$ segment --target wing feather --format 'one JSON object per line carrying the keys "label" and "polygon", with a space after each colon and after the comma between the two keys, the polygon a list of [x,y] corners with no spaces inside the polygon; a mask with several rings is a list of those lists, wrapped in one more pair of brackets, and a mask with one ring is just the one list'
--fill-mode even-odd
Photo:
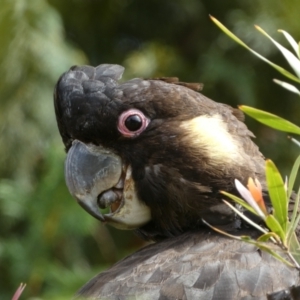
{"label": "wing feather", "polygon": [[212,232],[189,233],[154,244],[148,246],[120,261],[111,268],[98,275],[88,283],[78,292],[78,296],[90,297],[94,299],[176,299],[188,300],[203,299],[219,300],[258,299],[265,300],[267,294],[282,290],[293,285],[298,285],[300,280],[298,271],[276,260],[268,254],[260,251],[252,245],[224,237]]}

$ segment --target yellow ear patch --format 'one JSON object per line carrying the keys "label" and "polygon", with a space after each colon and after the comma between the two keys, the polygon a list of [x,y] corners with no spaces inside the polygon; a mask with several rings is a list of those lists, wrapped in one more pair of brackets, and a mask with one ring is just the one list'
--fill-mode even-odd
{"label": "yellow ear patch", "polygon": [[234,161],[235,163],[242,163],[243,160],[239,152],[240,147],[238,141],[228,132],[227,125],[223,120],[221,116],[217,114],[211,116],[205,115],[200,116],[187,121],[183,121],[180,126],[185,132],[183,140],[187,144],[192,147],[196,155],[204,150],[205,150],[205,155],[210,159],[209,164],[214,165],[226,164]]}

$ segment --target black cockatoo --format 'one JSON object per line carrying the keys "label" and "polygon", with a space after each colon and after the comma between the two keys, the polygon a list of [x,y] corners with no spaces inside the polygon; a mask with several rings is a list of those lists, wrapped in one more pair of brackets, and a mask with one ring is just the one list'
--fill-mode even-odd
{"label": "black cockatoo", "polygon": [[[121,229],[133,229],[144,239],[159,241],[133,254],[93,279],[78,292],[82,296],[97,299],[253,299],[274,299],[297,299],[290,296],[295,291],[282,291],[300,282],[297,269],[292,269],[251,245],[222,236],[209,230],[202,220],[227,231],[255,233],[254,229],[247,228],[231,209],[222,202],[221,189],[235,194],[234,178],[246,183],[249,177],[258,178],[265,188],[264,158],[251,139],[253,135],[243,122],[243,116],[240,111],[224,104],[214,102],[198,92],[200,85],[183,83],[174,78],[166,78],[147,80],[137,78],[122,83],[118,82],[124,70],[123,66],[104,64],[95,68],[90,66],[73,67],[61,76],[55,88],[54,99],[57,122],[67,153],[65,168],[66,181],[70,192],[82,207],[97,219]],[[102,213],[100,209],[106,208],[110,212]]]}

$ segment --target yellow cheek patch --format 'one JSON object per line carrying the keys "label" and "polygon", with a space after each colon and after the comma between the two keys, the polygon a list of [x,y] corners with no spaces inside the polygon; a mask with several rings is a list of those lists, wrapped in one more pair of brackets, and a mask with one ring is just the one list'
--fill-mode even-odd
{"label": "yellow cheek patch", "polygon": [[243,161],[239,150],[240,146],[238,142],[228,131],[227,124],[222,119],[220,115],[216,114],[211,116],[205,115],[200,116],[187,121],[183,121],[180,126],[184,131],[185,134],[183,140],[187,144],[193,148],[196,156],[197,153],[205,151],[205,156],[210,160],[210,164],[214,165],[225,164],[235,161],[235,164]]}

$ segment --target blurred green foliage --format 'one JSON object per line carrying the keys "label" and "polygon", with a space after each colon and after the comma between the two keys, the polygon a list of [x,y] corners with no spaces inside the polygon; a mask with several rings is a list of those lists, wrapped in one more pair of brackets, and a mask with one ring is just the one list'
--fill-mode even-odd
{"label": "blurred green foliage", "polygon": [[[74,64],[120,63],[126,66],[125,79],[137,76],[178,76],[184,81],[201,82],[205,84],[204,94],[215,100],[233,105],[243,104],[257,107],[281,116],[299,125],[299,97],[272,83],[271,78],[279,77],[275,71],[239,47],[219,30],[207,17],[211,13],[253,48],[277,64],[287,66],[280,53],[252,27],[256,23],[275,37],[277,29],[283,29],[300,39],[300,29],[298,25],[300,2],[296,0],[247,0],[243,1],[189,0],[142,1],[136,0],[2,0],[0,12],[0,104],[0,274],[0,287],[1,299],[10,299],[20,282],[28,283],[22,299],[66,299],[90,278],[122,257],[141,246],[142,242],[130,232],[126,233],[103,226],[89,216],[71,199],[64,184],[63,165],[65,156],[56,125],[52,99],[53,88],[59,76]],[[247,124],[255,133],[262,152],[276,162],[283,175],[289,170],[296,156],[297,148],[286,140],[286,135],[275,131],[247,118]],[[277,37],[284,44],[282,34]]]}

